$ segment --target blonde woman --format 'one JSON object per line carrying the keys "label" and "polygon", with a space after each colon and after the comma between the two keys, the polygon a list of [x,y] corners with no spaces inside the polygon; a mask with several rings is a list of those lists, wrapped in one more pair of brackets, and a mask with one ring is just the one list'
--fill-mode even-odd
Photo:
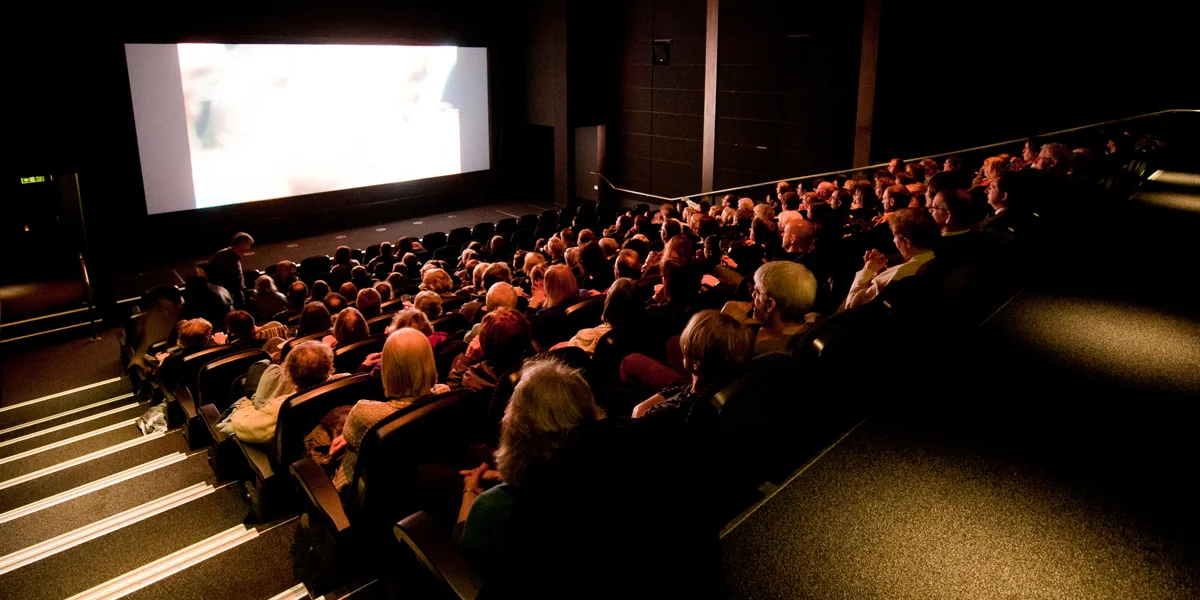
{"label": "blonde woman", "polygon": [[[449,391],[447,386],[437,383],[437,372],[432,349],[425,335],[413,329],[405,328],[393,332],[385,342],[381,363],[381,377],[386,401],[361,400],[347,411],[345,406],[332,411],[317,428],[326,427],[329,421],[338,421],[341,413],[345,413],[344,426],[329,445],[327,465],[342,457],[332,481],[339,492],[352,480],[359,450],[367,432],[382,419],[410,405],[423,396]],[[315,429],[310,438],[319,433]]]}
{"label": "blonde woman", "polygon": [[555,344],[570,339],[577,331],[570,330],[566,312],[567,308],[576,303],[581,298],[576,279],[570,268],[565,265],[555,265],[546,270],[544,285],[546,299],[543,305],[531,318],[531,326],[535,343],[538,348],[543,350],[551,347]]}

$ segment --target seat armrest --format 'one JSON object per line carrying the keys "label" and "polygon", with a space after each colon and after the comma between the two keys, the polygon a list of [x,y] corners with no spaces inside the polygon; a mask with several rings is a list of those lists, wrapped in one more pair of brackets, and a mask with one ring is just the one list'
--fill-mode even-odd
{"label": "seat armrest", "polygon": [[204,404],[199,409],[199,414],[204,421],[209,432],[214,441],[219,444],[225,441],[229,436],[218,430],[217,425],[220,421],[220,414],[215,405],[211,404]]}
{"label": "seat armrest", "polygon": [[192,395],[189,388],[185,386],[178,386],[174,393],[174,397],[184,412],[185,418],[188,423],[197,416],[197,409]]}
{"label": "seat armrest", "polygon": [[459,598],[471,600],[477,597],[482,587],[481,578],[463,551],[448,533],[438,525],[436,521],[423,511],[408,516],[395,525],[394,532],[397,539],[412,549],[416,557],[437,580],[445,582]]}
{"label": "seat armrest", "polygon": [[350,523],[335,487],[324,471],[316,462],[309,458],[305,458],[293,463],[290,467],[290,471],[294,480],[308,499],[309,505],[322,513],[325,520],[333,525],[339,535],[349,529]]}
{"label": "seat armrest", "polygon": [[244,442],[234,436],[237,446],[242,452],[246,459],[247,463],[259,481],[265,481],[274,475],[269,458],[265,450],[254,444]]}

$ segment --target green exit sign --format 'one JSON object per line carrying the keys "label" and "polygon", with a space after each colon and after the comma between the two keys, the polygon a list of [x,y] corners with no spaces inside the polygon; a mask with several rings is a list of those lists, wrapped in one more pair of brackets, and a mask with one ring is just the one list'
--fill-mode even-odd
{"label": "green exit sign", "polygon": [[45,182],[45,176],[36,176],[32,177],[21,177],[21,183],[24,184],[38,183]]}

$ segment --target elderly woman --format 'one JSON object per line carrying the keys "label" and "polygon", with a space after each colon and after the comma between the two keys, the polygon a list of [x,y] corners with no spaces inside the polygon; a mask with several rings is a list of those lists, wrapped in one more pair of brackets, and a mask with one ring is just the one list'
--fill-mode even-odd
{"label": "elderly woman", "polygon": [[257,320],[262,321],[288,308],[288,298],[279,292],[273,279],[267,275],[261,275],[255,281],[253,294],[247,303],[246,310]]}
{"label": "elderly woman", "polygon": [[529,323],[522,314],[513,309],[504,307],[489,313],[482,320],[479,336],[473,339],[466,352],[455,358],[446,383],[453,389],[464,388],[477,391],[494,389],[502,374],[519,364],[531,352]]}
{"label": "elderly woman", "polygon": [[[340,493],[353,478],[358,453],[366,434],[372,426],[393,413],[408,407],[423,396],[449,391],[445,385],[437,384],[437,373],[432,350],[425,336],[416,330],[405,328],[392,333],[385,343],[382,354],[381,375],[386,401],[360,400],[352,407],[339,407],[330,412],[305,440],[310,455],[329,470],[337,463],[332,483]],[[322,451],[331,435],[327,453]]]}
{"label": "elderly woman", "polygon": [[300,316],[298,328],[295,337],[301,337],[329,331],[332,325],[332,318],[328,309],[323,302],[310,302],[304,306]]}
{"label": "elderly woman", "polygon": [[449,274],[444,270],[440,268],[432,268],[422,273],[422,278],[421,289],[437,293],[444,298],[450,297],[453,286],[453,282]]}
{"label": "elderly woman", "polygon": [[244,398],[235,403],[231,414],[226,421],[218,424],[218,429],[234,435],[244,442],[253,443],[267,443],[273,439],[279,410],[283,402],[294,393],[308,390],[324,383],[333,376],[334,367],[332,350],[323,344],[316,342],[305,342],[292,349],[282,367],[275,365],[269,366],[263,373],[254,396],[248,399]]}
{"label": "elderly woman", "polygon": [[[520,501],[520,490],[535,478],[537,470],[554,459],[573,428],[604,419],[604,413],[596,404],[588,384],[578,372],[555,360],[542,360],[527,364],[506,408],[501,424],[500,446],[494,457],[498,471],[489,471],[486,463],[464,473],[464,491],[455,536],[466,550],[486,562],[494,560],[503,548],[514,504]],[[485,492],[481,487],[482,481],[502,481]]]}
{"label": "elderly woman", "polygon": [[753,345],[750,330],[733,317],[714,310],[705,310],[697,313],[690,319],[680,339],[684,368],[691,381],[679,386],[669,387],[636,406],[631,416],[640,417],[655,410],[672,410],[681,420],[686,418],[694,405],[707,406],[709,399],[735,375],[741,371],[740,367],[750,359]]}
{"label": "elderly woman", "polygon": [[338,313],[338,319],[334,325],[332,334],[324,337],[321,341],[333,349],[338,349],[363,340],[370,336],[365,317],[354,307],[344,309]]}

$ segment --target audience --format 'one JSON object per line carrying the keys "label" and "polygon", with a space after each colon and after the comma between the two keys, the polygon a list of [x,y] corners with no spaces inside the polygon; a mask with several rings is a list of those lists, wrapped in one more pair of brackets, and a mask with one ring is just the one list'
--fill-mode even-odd
{"label": "audience", "polygon": [[735,317],[745,323],[761,324],[754,338],[754,356],[772,352],[787,352],[792,339],[806,330],[808,326],[806,319],[815,302],[818,284],[812,273],[800,263],[778,261],[765,264],[757,269],[753,276],[752,303],[728,302],[721,312]]}
{"label": "audience", "polygon": [[[330,380],[334,373],[333,350],[324,344],[310,341],[299,344],[290,351],[284,361],[283,369],[290,384],[268,384],[268,389],[276,388],[276,395],[260,398],[257,392],[254,399],[242,402],[234,408],[229,419],[231,432],[242,441],[247,443],[264,444],[272,441],[280,407],[284,401],[294,393],[307,391]],[[264,382],[260,379],[260,391]]]}
{"label": "audience", "polygon": [[[380,315],[382,299],[378,291],[380,284],[375,287],[370,287],[359,290],[356,297],[355,306],[364,318],[369,320]],[[384,287],[388,284],[380,282]],[[390,294],[390,286],[388,290]]]}
{"label": "audience", "polygon": [[693,407],[707,404],[708,400],[735,376],[741,366],[749,359],[752,346],[749,330],[734,318],[714,310],[706,310],[697,313],[690,319],[680,338],[683,366],[690,377],[690,383],[668,388],[637,405],[633,411],[634,418],[659,410],[672,413],[682,420],[687,418]]}
{"label": "audience", "polygon": [[369,335],[365,317],[355,308],[351,307],[343,310],[339,313],[333,328],[332,334],[323,338],[322,342],[334,350],[366,339]]}
{"label": "audience", "polygon": [[887,257],[876,249],[869,250],[864,257],[864,266],[855,276],[849,292],[837,310],[841,311],[866,304],[876,297],[890,283],[916,274],[920,267],[934,258],[933,250],[940,238],[940,228],[929,213],[921,209],[904,208],[893,212],[888,219],[893,235],[893,242],[905,261],[887,269]]}
{"label": "audience", "polygon": [[329,332],[332,326],[332,319],[329,311],[323,303],[317,302],[311,302],[305,305],[300,315],[299,323],[295,337],[303,337],[320,333],[325,333]]}
{"label": "audience", "polygon": [[514,309],[504,307],[488,313],[483,319],[478,336],[469,344],[466,352],[455,358],[446,382],[452,389],[462,388],[478,391],[489,390],[495,387],[501,375],[521,362],[531,351],[531,339],[529,323],[526,318]]}
{"label": "audience", "polygon": [[272,278],[267,275],[261,275],[255,280],[254,291],[251,297],[246,303],[246,310],[257,319],[262,319],[273,316],[288,309],[289,305],[289,299],[278,291]]}

